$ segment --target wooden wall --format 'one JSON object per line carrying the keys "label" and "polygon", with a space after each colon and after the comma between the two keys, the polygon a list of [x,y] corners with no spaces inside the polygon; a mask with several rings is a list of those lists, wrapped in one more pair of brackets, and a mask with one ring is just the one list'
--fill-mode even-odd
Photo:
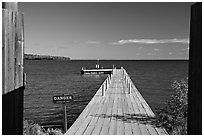
{"label": "wooden wall", "polygon": [[17,3],[15,2],[3,2],[2,5],[2,61],[2,134],[5,135],[16,135],[23,134],[23,101],[25,85],[24,84],[24,70],[23,66],[24,46],[24,21],[23,14],[19,12],[18,11]]}
{"label": "wooden wall", "polygon": [[24,85],[23,80],[23,64],[24,44],[24,23],[23,14],[19,12],[6,9],[2,9],[2,71],[3,75],[2,76],[3,94],[5,94],[21,87]]}

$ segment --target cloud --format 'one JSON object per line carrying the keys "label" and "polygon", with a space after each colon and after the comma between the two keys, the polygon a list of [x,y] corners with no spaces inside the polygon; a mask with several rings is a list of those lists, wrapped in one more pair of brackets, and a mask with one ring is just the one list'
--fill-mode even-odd
{"label": "cloud", "polygon": [[98,41],[87,41],[84,43],[89,44],[100,44],[100,42]]}
{"label": "cloud", "polygon": [[121,45],[133,43],[144,44],[157,44],[172,43],[176,43],[189,44],[189,38],[185,38],[181,39],[173,38],[175,39],[134,39],[124,40],[120,40],[116,42],[110,43],[113,45]]}

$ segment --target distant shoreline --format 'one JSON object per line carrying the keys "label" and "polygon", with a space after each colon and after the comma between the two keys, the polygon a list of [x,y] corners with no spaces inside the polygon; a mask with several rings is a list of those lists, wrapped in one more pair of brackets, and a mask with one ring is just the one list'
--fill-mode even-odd
{"label": "distant shoreline", "polygon": [[[156,60],[152,59],[102,59],[98,61],[189,61],[189,59],[154,59]],[[97,59],[71,59],[71,61],[97,61]]]}
{"label": "distant shoreline", "polygon": [[57,60],[70,61],[70,58],[69,57],[57,56],[44,55],[40,55],[28,54],[24,54],[24,59],[27,60]]}

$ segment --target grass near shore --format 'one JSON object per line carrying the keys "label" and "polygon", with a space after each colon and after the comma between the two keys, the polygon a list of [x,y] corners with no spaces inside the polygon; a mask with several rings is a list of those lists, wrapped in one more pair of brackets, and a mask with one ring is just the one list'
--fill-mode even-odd
{"label": "grass near shore", "polygon": [[61,130],[56,128],[57,129],[49,128],[47,130],[45,129],[41,126],[35,123],[33,122],[35,121],[29,120],[24,120],[23,127],[23,135],[62,135],[65,133]]}

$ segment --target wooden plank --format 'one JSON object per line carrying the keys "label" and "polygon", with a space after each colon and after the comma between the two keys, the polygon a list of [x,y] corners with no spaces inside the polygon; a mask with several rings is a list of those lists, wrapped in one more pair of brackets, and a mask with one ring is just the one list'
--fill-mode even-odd
{"label": "wooden plank", "polygon": [[[132,84],[132,88],[134,88],[131,90],[134,90],[136,96],[139,100],[140,101],[142,106],[145,110],[148,116],[155,117],[154,113],[153,112],[146,101],[145,100],[142,96],[137,89],[134,84]],[[130,78],[131,83],[133,83],[131,79]]]}
{"label": "wooden plank", "polygon": [[22,23],[21,28],[22,26],[21,31],[21,77],[22,75],[21,79],[23,81],[19,83],[21,83],[21,85],[25,86],[26,82],[26,74],[24,74],[24,60],[25,46],[25,34],[24,27],[25,29],[24,24],[24,13],[22,13],[21,16],[21,25]]}
{"label": "wooden plank", "polygon": [[92,117],[88,115],[85,119],[80,127],[76,132],[75,135],[82,135],[85,131],[91,121],[91,119]]}
{"label": "wooden plank", "polygon": [[[101,105],[99,109],[102,111],[99,111],[98,115],[97,113],[98,117],[98,118],[95,124],[95,126],[97,126],[99,122],[99,129],[98,127],[99,130],[98,131],[94,131],[96,132],[94,134],[98,133],[96,134],[100,134],[101,129],[100,131],[100,124],[104,125],[103,124],[104,121],[98,122],[101,120],[99,119],[101,119],[105,120],[107,108],[108,106],[109,98],[107,96],[109,95],[106,95],[104,101]],[[97,129],[94,128],[93,131],[96,130],[97,130]],[[102,126],[101,127],[102,129]]]}
{"label": "wooden plank", "polygon": [[14,62],[15,72],[14,81],[15,85],[14,83],[14,88],[16,89],[20,87],[19,79],[20,75],[20,69],[18,63],[19,65],[19,61],[20,57],[19,58],[20,52],[19,54],[20,50],[20,48],[19,50],[20,46],[18,40],[19,35],[18,34],[20,30],[21,32],[19,25],[20,21],[19,23],[19,18],[21,18],[19,15],[19,13],[15,13],[15,20],[14,29],[15,27],[14,31],[15,29],[14,35],[15,39],[14,48]]}
{"label": "wooden plank", "polygon": [[[134,95],[132,92],[132,96],[136,102],[139,110],[139,114],[142,116],[146,116],[147,114],[144,108],[142,102],[141,104],[140,99],[136,96],[136,92]],[[134,90],[134,92],[135,92],[135,91]]]}
{"label": "wooden plank", "polygon": [[[87,116],[85,120],[83,120],[83,123],[79,125],[79,127],[77,131],[76,130],[76,134],[83,134],[88,127],[90,123],[92,120],[92,116],[89,115],[93,115],[95,111],[96,108],[97,110],[98,105],[96,103],[97,102],[100,104],[101,103],[98,98],[96,101],[93,102],[95,102],[94,104],[95,108],[92,107],[92,111],[91,111],[85,115],[87,115]],[[97,96],[101,99],[103,99],[102,96]],[[91,100],[95,100],[96,99],[94,98]]]}
{"label": "wooden plank", "polygon": [[125,135],[132,135],[132,128],[131,124],[132,126],[131,121],[133,120],[129,119],[131,117],[129,116],[130,114],[129,108],[130,109],[127,103],[127,99],[126,101],[127,98],[123,98],[123,115],[126,121],[124,122],[125,124]]}
{"label": "wooden plank", "polygon": [[135,94],[139,100],[141,102],[142,106],[145,110],[148,115],[148,116],[152,117],[156,117],[155,116],[153,112],[147,103],[139,92],[135,86],[133,87],[136,91],[134,92],[137,94]]}
{"label": "wooden plank", "polygon": [[132,133],[131,119],[127,119],[130,117],[129,114],[129,107],[127,103],[127,99],[126,95],[127,95],[126,91],[127,91],[126,85],[124,81],[124,79],[122,73],[124,71],[121,71],[121,75],[122,79],[121,78],[122,82],[121,80],[122,89],[121,87],[122,91],[122,95],[121,98],[122,96],[121,100],[122,98],[121,102],[122,101],[123,117],[124,117],[123,119],[124,127],[125,135],[131,135]]}
{"label": "wooden plank", "polygon": [[159,135],[168,135],[167,131],[163,128],[159,127],[160,128],[156,127],[155,128],[156,130]]}
{"label": "wooden plank", "polygon": [[8,23],[9,19],[9,14],[8,10],[4,9],[1,11],[3,12],[2,15],[2,83],[3,91],[2,93],[4,94],[8,92],[8,31],[9,21]]}
{"label": "wooden plank", "polygon": [[139,127],[141,132],[141,135],[150,135],[150,134],[145,124],[139,123]]}
{"label": "wooden plank", "polygon": [[139,120],[134,124],[137,128],[138,128],[140,129],[135,129],[134,127],[133,132],[134,132],[138,133],[137,132],[141,133],[141,135],[148,135],[150,134],[145,124],[142,124],[140,121],[140,119],[143,120],[141,119],[147,115],[143,115],[146,114],[144,109],[142,107],[141,102],[139,102],[138,98],[135,98],[134,96],[135,92],[133,93],[132,93],[130,97],[132,102],[133,107],[135,112],[135,118]]}
{"label": "wooden plank", "polygon": [[[133,91],[132,95],[131,93],[132,97],[133,101],[134,99],[133,103],[135,100],[135,104],[134,102],[133,105],[137,104],[138,108],[134,107],[135,108],[136,108],[138,112],[139,109],[139,113],[136,113],[137,118],[142,120],[144,116],[145,119],[147,115],[147,114],[144,107],[143,106],[142,102],[140,102],[140,99],[136,96],[137,92],[138,91]],[[140,129],[142,135],[150,135],[151,134],[148,129],[148,126],[147,125],[140,122],[138,122],[138,125]]]}
{"label": "wooden plank", "polygon": [[112,117],[111,118],[110,125],[108,133],[110,135],[115,135],[117,132],[116,125],[117,127],[117,118],[116,120],[117,112],[117,99],[118,97],[116,85],[117,83],[116,79],[117,80],[115,75],[116,74],[112,75],[112,82],[111,86],[112,88],[111,92],[114,96],[113,101],[113,105],[111,113]]}
{"label": "wooden plank", "polygon": [[86,129],[91,121],[92,117],[93,116],[90,116],[92,113],[93,110],[94,112],[97,107],[97,105],[94,105],[91,111],[87,112],[85,117],[84,118],[82,123],[80,124],[78,129],[77,129],[75,134],[79,134],[77,135],[83,134]]}
{"label": "wooden plank", "polygon": [[[134,115],[133,115],[135,119],[139,119],[142,117],[140,116],[141,114],[138,104],[137,100],[134,99],[132,93],[130,96],[131,103],[133,107],[134,113]],[[133,133],[136,134],[141,134],[141,135],[145,133],[143,129],[139,129],[142,127],[138,125],[140,124],[138,120],[134,122],[133,123]]]}
{"label": "wooden plank", "polygon": [[88,104],[86,107],[74,123],[66,133],[67,134],[74,134],[79,128],[83,122],[84,119],[87,115],[91,109],[92,107],[93,109],[94,103],[97,103],[101,101],[98,95],[95,95],[92,99]]}
{"label": "wooden plank", "polygon": [[15,89],[19,88],[19,87],[23,86],[23,59],[23,36],[22,32],[23,26],[22,27],[23,23],[22,24],[23,20],[22,17],[23,19],[22,13],[17,13],[17,19],[16,24],[17,22],[16,31],[17,29],[16,33],[16,37],[15,50],[16,51],[15,54],[15,59],[16,57],[15,63],[16,71],[15,76],[16,74],[15,79]]}
{"label": "wooden plank", "polygon": [[90,101],[90,105],[88,105],[86,109],[82,115],[79,116],[82,116],[78,118],[78,122],[79,121],[77,125],[76,124],[75,132],[79,131],[78,130],[84,122],[84,120],[91,112],[92,111],[94,110],[97,105],[98,104],[99,104],[102,98],[98,97],[98,100],[95,96],[93,100],[92,101],[91,103]]}
{"label": "wooden plank", "polygon": [[111,114],[112,115],[110,125],[109,131],[109,135],[115,135],[117,132],[117,128],[116,130],[117,124],[117,118],[116,120],[117,112],[117,107],[118,101],[117,103],[118,94],[114,92],[116,92],[115,89],[116,91],[115,87],[113,91],[112,89],[112,93],[114,93],[114,97],[113,106]]}
{"label": "wooden plank", "polygon": [[[106,111],[106,107],[104,107],[104,104],[101,109],[102,110],[98,115],[98,119],[96,125],[93,130],[92,134],[95,135],[99,135],[101,131],[104,120],[104,116],[103,118],[104,114],[105,109]],[[106,100],[107,102],[107,99]]]}
{"label": "wooden plank", "polygon": [[105,118],[105,114],[107,110],[107,106],[108,98],[109,97],[105,96],[105,101],[101,109],[102,109],[101,113],[97,115],[99,115],[99,118],[95,127],[93,130],[92,134],[95,135],[99,135],[101,131],[103,123],[104,123]]}
{"label": "wooden plank", "polygon": [[15,18],[14,12],[10,11],[9,12],[9,23],[8,34],[9,32],[8,37],[9,37],[8,52],[8,70],[9,68],[8,75],[8,90],[9,92],[13,90],[14,90],[15,85],[13,84],[15,84],[14,81],[15,72],[14,61],[14,50],[15,38],[14,33],[15,35],[14,31],[15,33],[14,28],[15,30],[14,25],[15,21],[14,16]]}
{"label": "wooden plank", "polygon": [[133,134],[136,135],[141,135],[141,131],[139,127],[139,124],[137,122],[133,122],[132,125]]}
{"label": "wooden plank", "polygon": [[102,100],[101,103],[98,105],[96,110],[93,112],[96,112],[92,114],[93,116],[91,117],[93,117],[89,125],[86,130],[85,129],[84,135],[91,135],[93,131],[94,127],[95,127],[98,120],[98,114],[100,114],[102,110],[101,109],[103,103],[104,99],[103,98],[103,102]]}
{"label": "wooden plank", "polygon": [[152,135],[158,135],[157,130],[156,132],[155,126],[150,124],[146,124],[146,126],[151,136]]}
{"label": "wooden plank", "polygon": [[104,103],[105,99],[101,97],[100,96],[100,100],[103,100],[101,101],[100,102],[97,106],[96,104],[97,107],[92,113],[90,116],[94,117],[92,118],[90,123],[86,130],[85,130],[84,134],[87,135],[91,135],[94,128],[98,120],[98,116],[101,112],[102,111],[101,108]]}
{"label": "wooden plank", "polygon": [[[85,134],[89,135],[92,134],[93,131],[98,121],[99,117],[100,116],[95,116],[92,120],[89,126],[85,132]],[[95,115],[100,115],[102,113],[102,109],[101,109],[103,104],[106,102],[104,102],[100,103],[100,105],[98,107],[98,111],[93,111],[98,113],[95,113]],[[106,100],[104,99],[103,99],[104,101]]]}
{"label": "wooden plank", "polygon": [[[136,122],[133,116],[135,115],[134,108],[132,104],[133,103],[135,102],[132,102],[130,96],[132,95],[126,94],[129,111],[129,114],[133,120],[131,121],[132,133],[135,135],[140,135],[141,133],[141,131],[140,131],[138,123]],[[137,109],[136,110],[137,112]]]}
{"label": "wooden plank", "polygon": [[[108,135],[109,125],[110,127],[111,116],[112,118],[111,114],[113,103],[113,95],[111,94],[106,93],[108,94],[106,95],[110,97],[108,97],[109,103],[108,101],[106,108],[107,106],[107,110],[105,114],[105,118],[104,122],[102,126],[102,131],[101,129],[100,135]],[[108,91],[110,91],[109,89]]]}
{"label": "wooden plank", "polygon": [[[136,88],[136,87],[133,88],[137,91],[133,91],[137,94],[135,94],[136,96],[134,97],[138,98],[141,103],[141,107],[145,110],[146,114],[148,117],[149,118],[151,119],[152,118],[155,116],[154,114],[144,99],[141,95]],[[158,134],[157,131],[156,131],[154,126],[149,124],[146,124],[146,127],[150,134],[157,135]],[[145,131],[147,130],[142,129],[144,130],[142,130],[144,134],[149,134]],[[142,126],[142,128],[146,128],[144,127]]]}
{"label": "wooden plank", "polygon": [[5,48],[5,39],[4,41],[5,37],[5,18],[4,20],[5,16],[4,13],[5,15],[4,8],[2,11],[2,93],[4,93],[5,87],[5,80],[4,82],[5,78],[5,72],[4,68],[5,64],[5,57],[4,59],[5,55],[5,50],[4,52]]}
{"label": "wooden plank", "polygon": [[[121,100],[122,100],[121,97],[121,91],[119,87],[118,89],[119,93],[118,104],[118,109],[117,118],[118,116],[117,120],[118,118],[117,125],[117,135],[124,135],[125,134],[124,129],[124,123],[122,119],[123,117],[122,103]],[[119,83],[118,85],[120,86]]]}
{"label": "wooden plank", "polygon": [[74,123],[66,133],[67,134],[73,134],[78,131],[79,128],[83,122],[85,117],[90,113],[90,109],[89,111],[90,107],[93,111],[94,110],[93,107],[93,106],[97,106],[96,102],[97,103],[101,103],[100,100],[100,99],[104,99],[101,97],[101,91],[102,93],[101,89],[102,91],[102,86],[101,86],[98,91],[97,91],[95,95],[84,110],[77,119]]}

